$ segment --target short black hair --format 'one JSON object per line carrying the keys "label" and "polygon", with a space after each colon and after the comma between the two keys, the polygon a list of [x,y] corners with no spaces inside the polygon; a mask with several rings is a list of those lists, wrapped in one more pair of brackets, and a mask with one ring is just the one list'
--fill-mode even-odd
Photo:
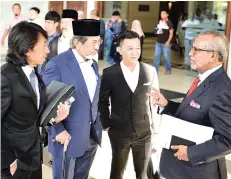
{"label": "short black hair", "polygon": [[22,21],[14,26],[11,30],[9,34],[8,41],[8,49],[6,57],[6,61],[9,63],[12,63],[19,66],[23,66],[28,65],[27,58],[25,54],[27,52],[31,49],[33,49],[37,42],[39,37],[39,33],[42,34],[47,40],[47,34],[42,27],[34,23],[29,22],[25,21]]}
{"label": "short black hair", "polygon": [[12,10],[14,6],[19,6],[20,10],[21,9],[21,5],[18,3],[14,3],[12,6]]}
{"label": "short black hair", "polygon": [[60,22],[61,17],[60,16],[58,13],[59,12],[53,11],[49,11],[45,16],[45,20],[51,20],[55,22]]}
{"label": "short black hair", "polygon": [[30,7],[30,10],[34,10],[35,11],[39,14],[40,13],[40,9],[36,7],[32,7],[31,9]]}
{"label": "short black hair", "polygon": [[139,35],[137,35],[139,34],[133,31],[125,31],[125,32],[120,34],[118,38],[118,41],[120,45],[121,43],[122,42],[126,39],[132,39],[136,38],[140,39]]}
{"label": "short black hair", "polygon": [[112,14],[112,16],[120,16],[120,12],[118,11],[114,11]]}

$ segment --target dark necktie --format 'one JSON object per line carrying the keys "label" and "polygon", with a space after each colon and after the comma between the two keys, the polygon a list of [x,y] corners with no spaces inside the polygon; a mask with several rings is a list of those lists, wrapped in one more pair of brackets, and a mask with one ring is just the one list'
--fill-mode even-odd
{"label": "dark necktie", "polygon": [[194,81],[191,86],[186,96],[187,97],[196,89],[200,81],[199,75]]}

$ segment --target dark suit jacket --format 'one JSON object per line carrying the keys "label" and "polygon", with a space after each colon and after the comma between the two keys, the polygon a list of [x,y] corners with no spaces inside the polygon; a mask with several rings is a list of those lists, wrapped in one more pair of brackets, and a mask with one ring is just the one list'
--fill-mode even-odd
{"label": "dark suit jacket", "polygon": [[45,86],[41,78],[38,77],[39,82],[40,96],[40,106],[38,111],[37,106],[37,102],[36,95],[33,90],[30,83],[22,69],[18,66],[9,63],[5,63],[1,68],[1,138],[1,168],[3,169],[7,167],[16,159],[17,159],[18,168],[32,171],[37,170],[41,163],[42,156],[41,155],[41,146],[38,122],[39,115],[40,115],[44,105],[45,101]]}
{"label": "dark suit jacket", "polygon": [[[124,136],[132,136],[135,132],[138,136],[147,131],[150,130],[150,126],[152,126],[152,114],[149,97],[145,94],[150,92],[153,84],[159,83],[154,80],[157,74],[152,66],[140,62],[140,70],[138,82],[137,86],[133,94],[125,79],[120,64],[117,64],[105,69],[103,73],[100,91],[99,104],[99,110],[101,114],[101,120],[104,128],[110,127],[110,130],[114,130],[120,132]],[[111,102],[111,116],[109,110],[109,97]],[[146,83],[150,83],[150,85],[143,85]]]}
{"label": "dark suit jacket", "polygon": [[[176,159],[171,151],[164,149],[161,156],[160,167],[161,173],[165,179],[227,179],[227,174],[224,156],[231,152],[231,82],[223,68],[219,68],[219,69],[206,78],[191,95],[184,99],[181,104],[169,101],[168,106],[164,109],[163,113],[172,115],[178,118],[198,124],[213,127],[215,131],[213,138],[205,143],[188,147],[189,162],[180,161]],[[200,106],[200,110],[189,105],[192,100],[201,105]]]}

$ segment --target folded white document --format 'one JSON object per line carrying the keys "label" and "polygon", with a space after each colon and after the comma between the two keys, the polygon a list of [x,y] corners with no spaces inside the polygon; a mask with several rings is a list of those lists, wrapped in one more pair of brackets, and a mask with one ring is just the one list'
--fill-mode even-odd
{"label": "folded white document", "polygon": [[211,127],[204,126],[196,124],[186,121],[167,115],[163,114],[161,118],[159,133],[159,139],[158,141],[163,148],[169,149],[172,137],[173,136],[174,136],[194,142],[197,144],[200,144],[213,138],[214,129]]}

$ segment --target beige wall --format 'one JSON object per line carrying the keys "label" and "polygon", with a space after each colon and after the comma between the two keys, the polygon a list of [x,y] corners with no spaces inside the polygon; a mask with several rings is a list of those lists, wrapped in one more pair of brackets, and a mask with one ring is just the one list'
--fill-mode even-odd
{"label": "beige wall", "polygon": [[[159,2],[155,1],[154,2],[150,1],[149,2],[145,1],[139,1],[141,2],[135,1],[131,2],[129,2],[128,7],[128,30],[129,28],[130,30],[132,21],[136,19],[141,21],[142,27],[142,28],[144,32],[153,32],[159,20]],[[149,5],[149,12],[139,12],[138,9],[139,4],[144,5]]]}

